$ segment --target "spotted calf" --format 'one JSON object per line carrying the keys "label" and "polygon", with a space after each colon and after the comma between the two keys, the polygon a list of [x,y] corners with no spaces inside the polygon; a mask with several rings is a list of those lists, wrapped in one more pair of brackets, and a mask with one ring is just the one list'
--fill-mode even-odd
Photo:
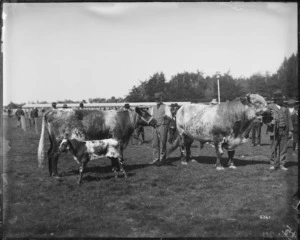
{"label": "spotted calf", "polygon": [[112,168],[116,178],[118,177],[118,171],[120,171],[127,177],[126,173],[123,167],[120,154],[118,150],[119,144],[117,140],[113,139],[96,140],[88,141],[80,141],[76,139],[68,139],[64,138],[61,143],[58,150],[59,153],[63,152],[68,151],[72,154],[75,160],[80,166],[79,170],[80,174],[79,181],[78,179],[78,184],[82,184],[83,173],[87,163],[91,160],[104,157],[111,159],[112,164]]}

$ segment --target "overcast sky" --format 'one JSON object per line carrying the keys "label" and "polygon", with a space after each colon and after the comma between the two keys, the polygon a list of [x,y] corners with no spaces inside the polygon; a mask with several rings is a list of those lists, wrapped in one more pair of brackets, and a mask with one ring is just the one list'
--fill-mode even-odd
{"label": "overcast sky", "polygon": [[53,101],[68,99],[77,100],[100,97],[107,98],[114,97],[125,97],[133,86],[147,79],[156,72],[163,71],[168,82],[174,74],[185,71],[195,72],[199,70],[210,76],[219,71],[223,73],[230,71],[233,77],[243,76],[248,77],[255,73],[276,72],[285,57],[288,57],[297,52],[297,3],[236,3],[43,3],[4,3],[4,29],[4,105],[12,101],[17,103],[40,100]]}

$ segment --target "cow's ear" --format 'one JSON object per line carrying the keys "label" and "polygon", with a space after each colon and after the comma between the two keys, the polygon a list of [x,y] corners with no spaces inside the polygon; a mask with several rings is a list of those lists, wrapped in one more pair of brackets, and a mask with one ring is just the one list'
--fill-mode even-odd
{"label": "cow's ear", "polygon": [[138,107],[136,107],[135,110],[136,113],[141,116],[142,114],[142,112],[140,108]]}
{"label": "cow's ear", "polygon": [[247,98],[245,97],[240,97],[240,100],[242,104],[246,105],[247,103]]}

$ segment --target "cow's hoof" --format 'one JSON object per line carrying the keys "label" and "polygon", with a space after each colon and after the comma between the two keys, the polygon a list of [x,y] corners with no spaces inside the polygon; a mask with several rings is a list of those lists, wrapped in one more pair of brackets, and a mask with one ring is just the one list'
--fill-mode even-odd
{"label": "cow's hoof", "polygon": [[191,162],[198,162],[194,159],[192,159]]}
{"label": "cow's hoof", "polygon": [[217,169],[216,170],[220,171],[218,170],[224,170],[224,167],[220,166],[222,167],[219,166],[215,168]]}
{"label": "cow's hoof", "polygon": [[234,165],[230,165],[229,168],[231,169],[235,169],[238,168]]}
{"label": "cow's hoof", "polygon": [[181,161],[182,166],[183,165],[187,165],[187,162],[185,161]]}

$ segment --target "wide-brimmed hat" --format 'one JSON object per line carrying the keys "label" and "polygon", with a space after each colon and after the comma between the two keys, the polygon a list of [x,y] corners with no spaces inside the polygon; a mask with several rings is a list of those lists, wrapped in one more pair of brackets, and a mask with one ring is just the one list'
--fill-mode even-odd
{"label": "wide-brimmed hat", "polygon": [[157,92],[159,93],[155,93],[154,96],[155,99],[160,99],[158,98],[163,97],[163,93],[161,92]]}
{"label": "wide-brimmed hat", "polygon": [[293,106],[296,105],[297,101],[293,99],[291,99],[287,101],[287,105],[289,106]]}
{"label": "wide-brimmed hat", "polygon": [[176,103],[173,103],[169,106],[171,106],[171,108],[179,107],[180,106]]}
{"label": "wide-brimmed hat", "polygon": [[276,90],[273,94],[273,95],[272,99],[275,100],[283,99],[283,95],[281,90]]}
{"label": "wide-brimmed hat", "polygon": [[124,108],[130,108],[130,104],[129,103],[125,103]]}
{"label": "wide-brimmed hat", "polygon": [[219,104],[218,103],[216,99],[211,99],[213,100],[209,103],[215,105],[215,104]]}

